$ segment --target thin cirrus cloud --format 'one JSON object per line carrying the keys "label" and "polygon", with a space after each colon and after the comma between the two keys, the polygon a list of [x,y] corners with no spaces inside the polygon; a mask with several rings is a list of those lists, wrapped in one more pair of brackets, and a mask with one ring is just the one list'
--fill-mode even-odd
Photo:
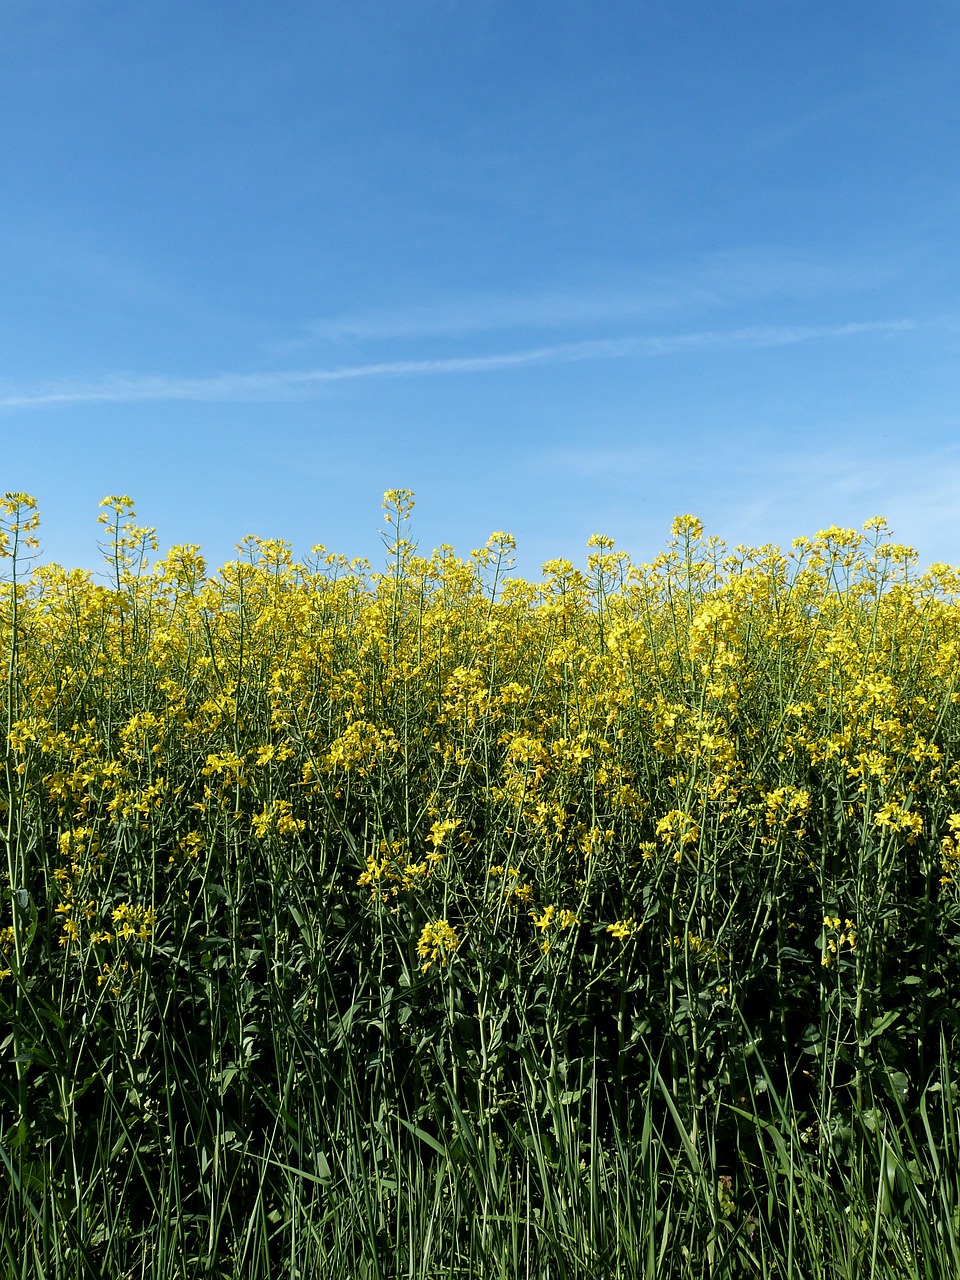
{"label": "thin cirrus cloud", "polygon": [[[626,516],[627,530],[620,529],[620,538],[642,545],[662,542],[665,512],[693,511],[704,520],[708,535],[718,535],[730,549],[740,544],[757,547],[773,542],[787,551],[794,539],[837,524],[860,528],[869,517],[884,516],[892,541],[923,549],[918,561],[923,569],[933,562],[956,564],[955,530],[960,516],[960,447],[876,453],[860,447],[819,448],[815,451],[738,453],[732,458],[729,449],[707,442],[692,456],[650,443],[635,449],[568,449],[540,455],[535,465],[559,478],[604,494],[603,509],[619,509]],[[657,498],[642,508],[636,498],[655,488]],[[617,507],[617,494],[630,496],[628,506]],[[691,492],[700,495],[691,506]]]}
{"label": "thin cirrus cloud", "polygon": [[799,298],[874,287],[891,277],[891,269],[887,263],[830,262],[756,250],[716,253],[703,261],[672,273],[646,273],[626,287],[595,291],[569,289],[527,294],[492,294],[448,299],[435,303],[366,311],[318,319],[307,325],[303,335],[282,345],[288,351],[303,350],[321,343],[442,337],[519,329],[556,329],[621,322],[625,320],[728,307],[747,302],[785,296]]}
{"label": "thin cirrus cloud", "polygon": [[[787,460],[786,465],[733,487],[716,511],[717,520],[735,530],[738,539],[755,543],[768,538],[771,527],[781,526],[782,537],[789,525],[789,536],[812,535],[821,526],[838,522],[862,527],[863,520],[881,515],[887,519],[892,540],[924,549],[919,561],[922,568],[934,561],[956,563],[956,542],[953,534],[960,511],[960,460],[939,450],[931,453],[899,454],[865,463],[862,452],[855,456],[838,453],[824,458],[819,466],[800,459]],[[756,500],[757,490],[765,488],[771,496]],[[789,478],[789,486],[783,485],[784,472]]]}
{"label": "thin cirrus cloud", "polygon": [[953,563],[956,559],[954,530],[960,517],[960,448],[871,453],[855,447],[806,451],[731,455],[727,449],[704,447],[695,458],[678,457],[675,450],[648,445],[639,450],[606,449],[562,450],[540,456],[536,463],[559,476],[606,483],[617,477],[632,493],[641,479],[655,474],[659,488],[675,496],[682,509],[692,468],[713,479],[705,506],[696,513],[708,518],[708,533],[720,532],[730,546],[741,541],[753,546],[774,538],[786,547],[794,536],[813,534],[820,526],[838,522],[861,526],[864,519],[880,515],[887,518],[892,536],[924,548],[924,565],[935,559]]}
{"label": "thin cirrus cloud", "polygon": [[127,403],[157,401],[228,402],[236,403],[306,398],[327,384],[366,379],[486,373],[526,366],[620,358],[653,358],[719,348],[757,348],[787,346],[817,340],[842,339],[863,335],[890,335],[916,329],[917,321],[900,319],[813,326],[763,326],[570,342],[487,355],[384,361],[306,370],[280,370],[255,373],[224,373],[203,377],[188,377],[120,374],[107,375],[96,381],[52,383],[0,393],[0,408],[13,409],[91,403]]}

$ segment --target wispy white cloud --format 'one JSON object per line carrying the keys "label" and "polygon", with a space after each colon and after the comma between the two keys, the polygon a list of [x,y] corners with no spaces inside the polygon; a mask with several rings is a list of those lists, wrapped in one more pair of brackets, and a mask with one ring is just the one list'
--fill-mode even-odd
{"label": "wispy white cloud", "polygon": [[379,308],[317,320],[309,324],[302,336],[285,345],[288,350],[300,350],[323,343],[350,341],[412,340],[430,337],[458,337],[471,334],[516,331],[572,329],[667,314],[682,304],[704,306],[709,300],[702,289],[672,286],[651,280],[632,292],[621,287],[594,291],[560,290],[520,294],[485,294],[451,298],[394,308]]}
{"label": "wispy white cloud", "polygon": [[357,312],[319,318],[306,325],[300,335],[276,349],[291,352],[331,343],[462,336],[473,333],[573,329],[633,321],[688,317],[752,302],[783,301],[832,296],[876,287],[901,271],[901,265],[879,261],[829,260],[772,246],[755,247],[719,252],[672,270],[622,272],[614,279],[598,280],[589,285],[527,291],[464,293],[396,307],[366,308]]}
{"label": "wispy white cloud", "polygon": [[302,370],[282,370],[253,373],[223,373],[205,377],[109,375],[95,381],[54,383],[0,392],[0,407],[10,409],[89,403],[125,403],[155,401],[246,402],[304,398],[327,384],[366,379],[483,373],[531,365],[617,358],[651,358],[718,348],[761,348],[793,345],[816,340],[843,339],[865,334],[890,335],[918,328],[916,321],[904,319],[815,326],[758,326],[735,329],[601,339],[556,344],[487,355],[387,361]]}
{"label": "wispy white cloud", "polygon": [[867,518],[885,516],[895,539],[916,547],[923,565],[938,560],[960,565],[960,447],[952,444],[908,446],[909,431],[897,432],[892,448],[875,439],[869,448],[861,441],[833,447],[821,440],[815,449],[774,448],[732,453],[721,443],[701,442],[694,451],[681,451],[655,442],[624,449],[602,447],[556,451],[539,457],[537,465],[571,481],[586,482],[608,496],[614,479],[621,491],[643,493],[650,478],[656,477],[658,520],[665,501],[675,513],[690,509],[691,492],[701,495],[693,510],[706,521],[708,534],[719,533],[731,546],[741,542],[754,546],[772,540],[788,546],[793,537],[835,524],[859,528]]}
{"label": "wispy white cloud", "polygon": [[[793,536],[833,524],[860,527],[864,520],[880,515],[886,518],[895,540],[916,547],[923,565],[938,560],[960,565],[960,546],[956,533],[960,516],[960,457],[955,449],[941,448],[903,452],[902,448],[870,454],[866,451],[825,450],[817,460],[789,457],[774,460],[763,475],[759,466],[742,486],[724,484],[724,502],[718,505],[718,517],[735,532],[738,540],[756,543],[771,526],[792,526]],[[747,500],[738,505],[737,496]]]}

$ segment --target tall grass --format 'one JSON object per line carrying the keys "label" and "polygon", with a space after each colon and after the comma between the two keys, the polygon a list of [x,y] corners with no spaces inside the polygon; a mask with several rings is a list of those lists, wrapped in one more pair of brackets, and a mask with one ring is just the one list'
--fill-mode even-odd
{"label": "tall grass", "polygon": [[684,516],[654,563],[635,566],[604,537],[592,538],[584,571],[553,560],[538,584],[513,578],[507,534],[461,560],[449,547],[420,557],[409,534],[410,495],[388,494],[385,571],[318,549],[297,565],[285,543],[251,538],[212,576],[196,546],[175,547],[162,558],[125,497],[103,503],[108,580],[30,561],[37,513],[25,494],[3,499],[0,638],[7,661],[3,809],[7,854],[0,986],[3,1068],[0,1075],[1,1274],[11,1277],[729,1277],[940,1276],[957,1272],[960,1204],[956,1069],[960,833],[957,572],[943,565],[923,572],[877,521],[776,548],[728,550]]}

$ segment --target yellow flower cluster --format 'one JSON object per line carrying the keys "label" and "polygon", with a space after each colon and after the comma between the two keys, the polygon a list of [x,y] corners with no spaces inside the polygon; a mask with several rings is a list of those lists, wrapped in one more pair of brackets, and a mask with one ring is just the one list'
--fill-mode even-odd
{"label": "yellow flower cluster", "polygon": [[[832,528],[780,548],[726,548],[689,515],[674,521],[669,548],[648,563],[634,563],[603,534],[591,537],[584,570],[558,557],[535,583],[512,576],[513,539],[502,531],[464,560],[447,545],[423,556],[407,534],[413,495],[399,489],[386,495],[388,564],[382,573],[318,546],[300,563],[282,540],[247,537],[215,574],[192,543],[152,560],[157,541],[124,494],[105,498],[101,515],[108,586],[85,571],[35,564],[37,511],[28,494],[0,500],[0,642],[9,670],[5,731],[12,803],[36,825],[36,844],[11,852],[10,891],[28,886],[44,927],[13,906],[0,924],[0,947],[21,957],[45,935],[99,974],[105,946],[148,943],[158,928],[217,932],[191,914],[220,894],[229,911],[247,862],[258,885],[301,873],[343,907],[415,932],[414,920],[430,919],[416,946],[426,968],[447,962],[462,935],[529,950],[529,917],[540,948],[574,955],[592,927],[605,945],[637,937],[659,963],[756,951],[750,930],[767,926],[814,955],[821,904],[841,901],[862,922],[873,920],[879,886],[906,887],[918,862],[942,872],[934,911],[955,900],[960,862],[960,573],[941,564],[920,573],[912,551],[891,543],[881,520],[860,531]],[[856,928],[836,922],[821,947],[825,962],[856,947]]]}
{"label": "yellow flower cluster", "polygon": [[947,820],[948,833],[941,838],[940,849],[942,874],[941,885],[948,885],[956,882],[957,871],[960,866],[960,814],[954,813],[949,816]]}
{"label": "yellow flower cluster", "polygon": [[[122,940],[134,938],[146,942],[153,934],[156,923],[156,915],[152,908],[148,908],[138,904],[121,903],[111,912],[111,917],[116,927],[116,937]],[[110,940],[108,934],[104,940]]]}
{"label": "yellow flower cluster", "polygon": [[431,878],[437,865],[444,858],[442,853],[435,847],[419,861],[414,861],[403,841],[397,840],[391,842],[381,841],[379,848],[380,857],[367,856],[366,868],[356,881],[360,885],[369,887],[372,895],[385,902],[389,896],[396,897],[400,891],[408,891],[421,885]]}
{"label": "yellow flower cluster", "polygon": [[559,914],[554,904],[548,904],[539,915],[534,911],[529,913],[535,929],[543,935],[540,942],[540,949],[546,953],[550,951],[553,945],[553,936],[558,932],[562,932],[572,929],[581,922],[575,912],[565,908],[560,909]]}
{"label": "yellow flower cluster", "polygon": [[252,827],[258,838],[263,839],[271,832],[281,836],[302,834],[306,824],[305,820],[294,818],[289,800],[277,799],[268,804],[265,804],[261,810],[252,820]]}
{"label": "yellow flower cluster", "polygon": [[606,932],[612,934],[614,938],[621,941],[625,941],[639,932],[642,926],[636,921],[634,917],[629,917],[625,919],[616,921],[606,927]]}
{"label": "yellow flower cluster", "polygon": [[437,962],[442,966],[446,966],[451,955],[459,949],[460,941],[455,929],[443,918],[424,925],[417,944],[417,954],[426,961],[420,968],[424,974]]}
{"label": "yellow flower cluster", "polygon": [[718,964],[725,963],[728,957],[715,943],[712,939],[701,936],[689,931],[684,937],[676,933],[671,941],[674,948],[684,950],[693,957]]}
{"label": "yellow flower cluster", "polygon": [[856,949],[857,935],[855,922],[849,918],[842,921],[840,917],[825,915],[823,920],[824,932],[824,941],[821,960],[821,964],[828,968],[841,953],[845,945],[851,952]]}
{"label": "yellow flower cluster", "polygon": [[[15,932],[13,926],[8,926],[0,929],[0,951],[4,957],[9,956],[15,947]],[[0,982],[11,976],[13,971],[10,968],[0,967]]]}
{"label": "yellow flower cluster", "polygon": [[503,899],[516,910],[518,904],[528,904],[534,900],[534,890],[532,884],[528,882],[521,882],[521,873],[518,868],[511,866],[504,867],[498,864],[489,868],[487,874],[491,878],[504,877],[503,894]]}

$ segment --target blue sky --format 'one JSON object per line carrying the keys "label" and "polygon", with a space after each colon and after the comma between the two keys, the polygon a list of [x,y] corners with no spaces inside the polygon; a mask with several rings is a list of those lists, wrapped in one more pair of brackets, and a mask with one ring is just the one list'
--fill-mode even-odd
{"label": "blue sky", "polygon": [[45,557],[95,567],[99,499],[128,492],[163,546],[198,541],[215,564],[248,532],[378,558],[382,490],[408,486],[418,495],[413,529],[424,551],[445,541],[465,553],[502,528],[516,535],[525,573],[557,554],[580,560],[589,534],[602,531],[642,559],[663,547],[673,515],[691,511],[731,544],[776,542],[880,514],[927,561],[960,562],[960,12],[954,0],[829,4],[819,0],[383,0],[185,3],[168,0],[5,0],[0,13],[0,411],[4,488],[32,492],[40,502]]}

